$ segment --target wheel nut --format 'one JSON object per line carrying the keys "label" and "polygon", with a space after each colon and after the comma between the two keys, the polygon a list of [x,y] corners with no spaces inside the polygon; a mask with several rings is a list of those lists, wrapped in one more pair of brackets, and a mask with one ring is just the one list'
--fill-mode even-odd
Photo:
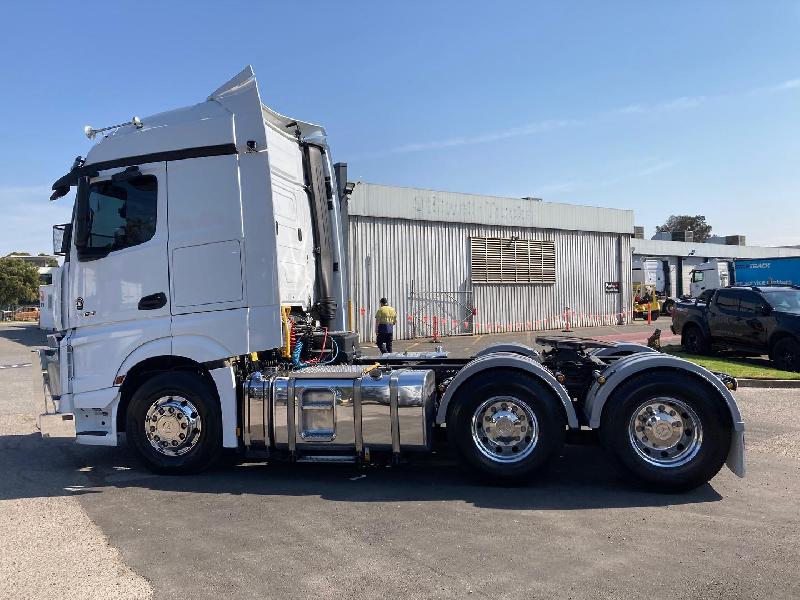
{"label": "wheel nut", "polygon": [[181,433],[180,435],[179,433],[179,437],[181,440],[185,439],[185,434]]}
{"label": "wheel nut", "polygon": [[155,441],[158,442],[160,441],[160,437],[157,435],[155,435],[154,438]]}
{"label": "wheel nut", "polygon": [[170,414],[174,413],[174,409],[173,407],[169,407],[168,410]]}
{"label": "wheel nut", "polygon": [[182,429],[186,429],[187,428],[187,424],[185,423],[181,423],[181,427]]}
{"label": "wheel nut", "polygon": [[172,441],[172,446],[177,446],[178,442],[175,440]]}
{"label": "wheel nut", "polygon": [[154,432],[156,430],[155,426],[150,426],[149,430],[152,432]]}

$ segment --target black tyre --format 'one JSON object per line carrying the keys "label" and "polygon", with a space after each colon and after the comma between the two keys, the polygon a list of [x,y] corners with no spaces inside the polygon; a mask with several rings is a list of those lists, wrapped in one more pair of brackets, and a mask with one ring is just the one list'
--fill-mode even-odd
{"label": "black tyre", "polygon": [[790,371],[800,371],[800,345],[796,340],[787,337],[779,340],[772,349],[771,357],[776,367],[781,370]]}
{"label": "black tyre", "polygon": [[564,441],[566,424],[563,407],[553,390],[534,378],[515,370],[499,370],[486,374],[482,374],[463,385],[451,402],[455,404],[447,419],[447,428],[449,443],[464,466],[471,470],[489,478],[507,483],[521,483],[545,466],[549,460],[558,455]]}
{"label": "black tyre", "polygon": [[220,405],[209,384],[199,375],[189,372],[167,372],[155,376],[143,384],[134,394],[128,406],[126,428],[128,439],[146,465],[156,472],[168,474],[194,473],[209,467],[220,454],[222,433]]}
{"label": "black tyre", "polygon": [[700,355],[707,354],[710,352],[710,343],[700,327],[694,324],[690,324],[685,326],[682,333],[681,344],[688,353]]}
{"label": "black tyre", "polygon": [[658,310],[654,310],[650,312],[651,320],[652,321],[653,321],[657,320],[660,315],[660,311]]}
{"label": "black tyre", "polygon": [[600,433],[601,441],[626,471],[640,483],[651,489],[673,492],[688,490],[704,484],[716,475],[726,460],[731,441],[731,418],[726,406],[716,391],[700,382],[676,373],[657,372],[652,374],[639,375],[624,383],[613,394],[604,410]]}
{"label": "black tyre", "polygon": [[665,301],[662,307],[662,313],[665,315],[672,315],[673,310],[674,312],[675,303],[674,301],[670,299]]}

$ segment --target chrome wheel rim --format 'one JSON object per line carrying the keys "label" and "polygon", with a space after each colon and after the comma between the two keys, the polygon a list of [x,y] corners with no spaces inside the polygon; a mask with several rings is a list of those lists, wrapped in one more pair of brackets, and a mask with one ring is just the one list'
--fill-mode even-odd
{"label": "chrome wheel rim", "polygon": [[702,424],[695,411],[684,401],[669,397],[658,397],[642,403],[633,412],[629,425],[629,440],[637,455],[647,463],[662,468],[675,468],[690,462],[698,453],[702,445]]}
{"label": "chrome wheel rim", "polygon": [[159,453],[168,456],[180,456],[190,451],[198,443],[202,429],[202,421],[196,407],[188,400],[180,396],[164,396],[154,401],[146,412],[144,427],[146,437],[151,446]]}
{"label": "chrome wheel rim", "polygon": [[538,442],[539,428],[538,421],[533,411],[527,404],[512,396],[494,396],[483,402],[474,412],[471,423],[472,438],[477,449],[486,457],[495,462],[506,463],[519,462],[531,454]]}

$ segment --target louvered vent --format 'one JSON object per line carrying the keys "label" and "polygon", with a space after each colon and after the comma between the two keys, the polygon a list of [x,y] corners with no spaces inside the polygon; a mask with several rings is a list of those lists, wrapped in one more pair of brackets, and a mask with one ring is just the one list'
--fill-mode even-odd
{"label": "louvered vent", "polygon": [[471,279],[473,283],[555,283],[555,243],[551,240],[526,240],[503,238],[470,237],[471,257]]}

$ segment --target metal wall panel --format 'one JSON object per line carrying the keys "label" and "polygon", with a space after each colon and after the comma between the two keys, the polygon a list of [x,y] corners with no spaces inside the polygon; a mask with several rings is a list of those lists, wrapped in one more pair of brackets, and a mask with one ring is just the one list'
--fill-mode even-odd
{"label": "metal wall panel", "polygon": [[[629,310],[631,269],[630,234],[604,233],[385,218],[354,215],[350,212],[350,279],[355,321],[362,340],[374,339],[374,313],[382,296],[386,296],[398,312],[397,340],[411,338],[415,324],[417,337],[432,334],[433,317],[445,316],[445,323],[438,324],[441,334],[462,333],[472,328],[474,323],[455,325],[446,314],[448,307],[432,302],[422,307],[412,305],[411,293],[442,291],[471,293],[477,312],[474,321],[476,332],[483,333],[563,328],[565,307],[570,306],[572,326],[616,323],[620,312]],[[470,236],[554,240],[556,251],[556,284],[471,284],[469,269],[469,240]],[[621,294],[605,294],[604,285],[611,281],[620,281],[622,286]],[[418,316],[413,324],[408,318]]]}

